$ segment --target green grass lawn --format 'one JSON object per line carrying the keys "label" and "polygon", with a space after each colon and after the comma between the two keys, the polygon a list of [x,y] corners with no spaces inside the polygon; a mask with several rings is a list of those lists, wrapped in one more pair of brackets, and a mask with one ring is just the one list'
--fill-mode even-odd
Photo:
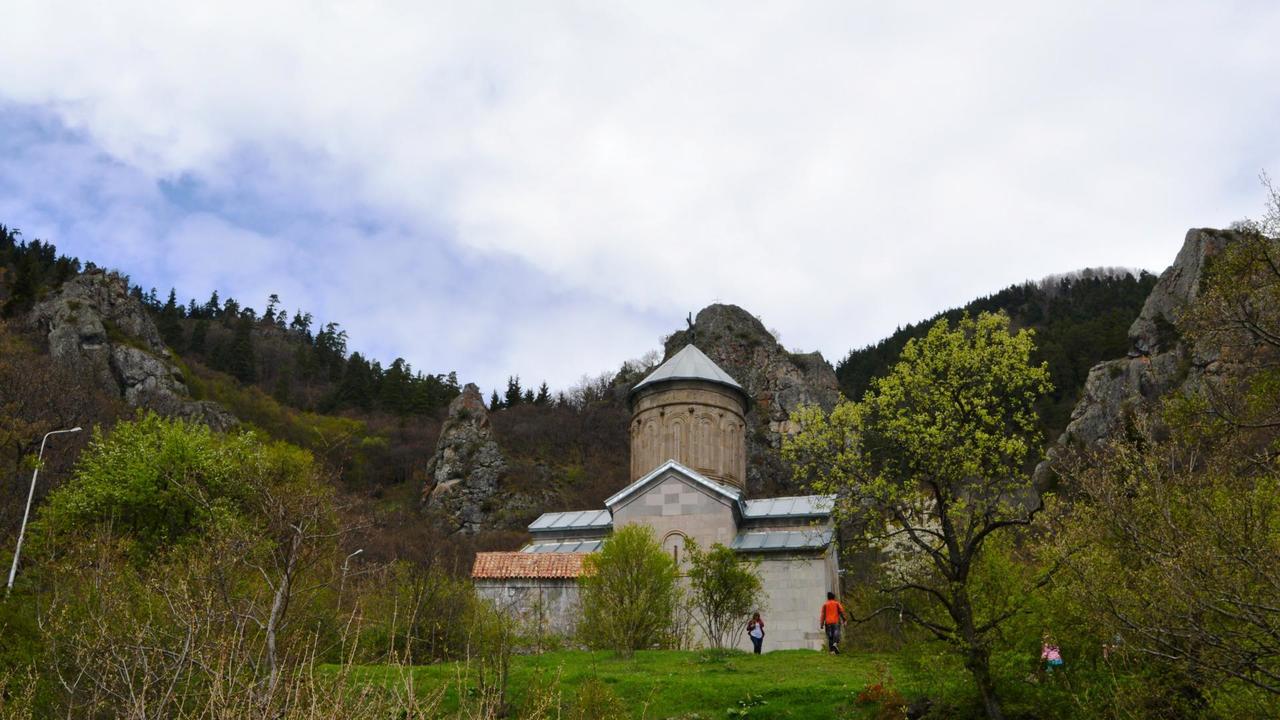
{"label": "green grass lawn", "polygon": [[[716,654],[694,651],[638,651],[632,659],[622,659],[609,652],[565,651],[513,657],[508,695],[513,706],[520,707],[531,687],[558,680],[565,706],[573,702],[578,688],[593,677],[612,689],[631,710],[632,717],[653,720],[665,718],[848,718],[870,717],[875,708],[857,706],[857,693],[877,679],[877,666],[887,667],[899,691],[911,698],[920,686],[891,655],[848,654],[836,657],[814,651],[796,650],[769,653],[759,656],[744,653]],[[457,709],[459,686],[467,687],[467,668],[454,662],[413,668],[415,686],[421,693],[447,686],[444,711]],[[351,674],[352,682],[395,682],[399,671],[383,667],[362,667]]]}

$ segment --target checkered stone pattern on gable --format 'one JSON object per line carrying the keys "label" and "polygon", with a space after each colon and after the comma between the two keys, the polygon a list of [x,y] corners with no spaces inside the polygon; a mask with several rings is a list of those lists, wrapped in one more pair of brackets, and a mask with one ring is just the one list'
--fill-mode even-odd
{"label": "checkered stone pattern on gable", "polygon": [[471,577],[478,579],[527,578],[577,578],[583,574],[583,560],[588,553],[526,553],[518,552],[485,552],[477,553]]}
{"label": "checkered stone pattern on gable", "polygon": [[669,478],[658,487],[647,492],[636,502],[637,507],[630,510],[634,516],[648,517],[659,516],[684,516],[693,515],[703,511],[707,501],[705,493],[675,478]]}

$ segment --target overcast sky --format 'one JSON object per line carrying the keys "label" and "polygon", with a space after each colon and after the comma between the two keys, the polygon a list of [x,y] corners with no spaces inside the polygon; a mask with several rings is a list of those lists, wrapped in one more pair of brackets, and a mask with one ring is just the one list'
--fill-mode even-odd
{"label": "overcast sky", "polygon": [[737,303],[763,318],[790,348],[819,349],[832,361],[906,323],[1021,280],[1088,266],[1167,267],[1189,226],[1221,226],[1261,210],[1260,171],[1280,175],[1280,5],[1274,2],[836,3],[276,2],[78,2],[6,0],[0,46],[0,222],[132,275],[135,282],[203,300],[214,290],[261,310],[269,293],[348,329],[352,347],[385,362],[400,355],[425,372],[457,371],[488,389],[512,373],[561,387],[659,347],[659,336],[680,328],[687,313],[714,301]]}

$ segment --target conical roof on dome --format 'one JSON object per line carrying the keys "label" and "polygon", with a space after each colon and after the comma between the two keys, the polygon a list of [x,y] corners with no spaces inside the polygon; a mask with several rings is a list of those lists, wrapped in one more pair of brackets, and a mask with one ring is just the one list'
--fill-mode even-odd
{"label": "conical roof on dome", "polygon": [[646,387],[669,381],[684,380],[698,380],[720,384],[736,389],[746,399],[747,395],[743,387],[693,344],[689,344],[662,364],[632,388],[631,395]]}

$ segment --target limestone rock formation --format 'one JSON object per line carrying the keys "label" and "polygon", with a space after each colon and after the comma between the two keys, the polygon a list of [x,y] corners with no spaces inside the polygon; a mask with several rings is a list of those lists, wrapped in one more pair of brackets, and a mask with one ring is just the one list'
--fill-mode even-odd
{"label": "limestone rock formation", "polygon": [[1070,448],[1088,448],[1121,430],[1126,420],[1149,409],[1159,398],[1178,388],[1196,385],[1215,357],[1212,348],[1189,347],[1179,336],[1177,325],[1185,308],[1196,299],[1208,261],[1239,236],[1235,232],[1210,229],[1188,230],[1184,243],[1173,264],[1162,273],[1137,318],[1128,331],[1131,349],[1127,357],[1100,363],[1091,369],[1080,399],[1063,434],[1049,453],[1049,460],[1037,469],[1036,479],[1042,486],[1052,482],[1050,467],[1053,461]]}
{"label": "limestone rock formation", "polygon": [[433,456],[426,467],[428,479],[425,500],[428,509],[438,511],[454,523],[456,531],[471,534],[487,528],[487,518],[498,509],[491,506],[507,464],[493,435],[484,401],[477,386],[469,382],[451,403]]}
{"label": "limestone rock formation", "polygon": [[838,381],[834,370],[819,352],[792,353],[783,348],[758,318],[737,305],[713,304],[699,311],[690,328],[673,334],[665,341],[665,357],[670,357],[691,342],[742,385],[752,400],[747,415],[747,490],[750,495],[763,496],[794,490],[789,471],[781,461],[779,452],[783,437],[793,431],[789,421],[790,413],[801,405],[814,404],[830,410],[839,399]]}
{"label": "limestone rock formation", "polygon": [[81,367],[95,376],[103,389],[125,399],[131,406],[149,409],[165,415],[196,420],[223,431],[237,423],[236,418],[216,403],[192,400],[180,369],[143,306],[128,294],[128,284],[121,275],[92,269],[63,284],[55,294],[36,305],[29,316],[31,323],[47,335],[51,355],[59,361]]}

